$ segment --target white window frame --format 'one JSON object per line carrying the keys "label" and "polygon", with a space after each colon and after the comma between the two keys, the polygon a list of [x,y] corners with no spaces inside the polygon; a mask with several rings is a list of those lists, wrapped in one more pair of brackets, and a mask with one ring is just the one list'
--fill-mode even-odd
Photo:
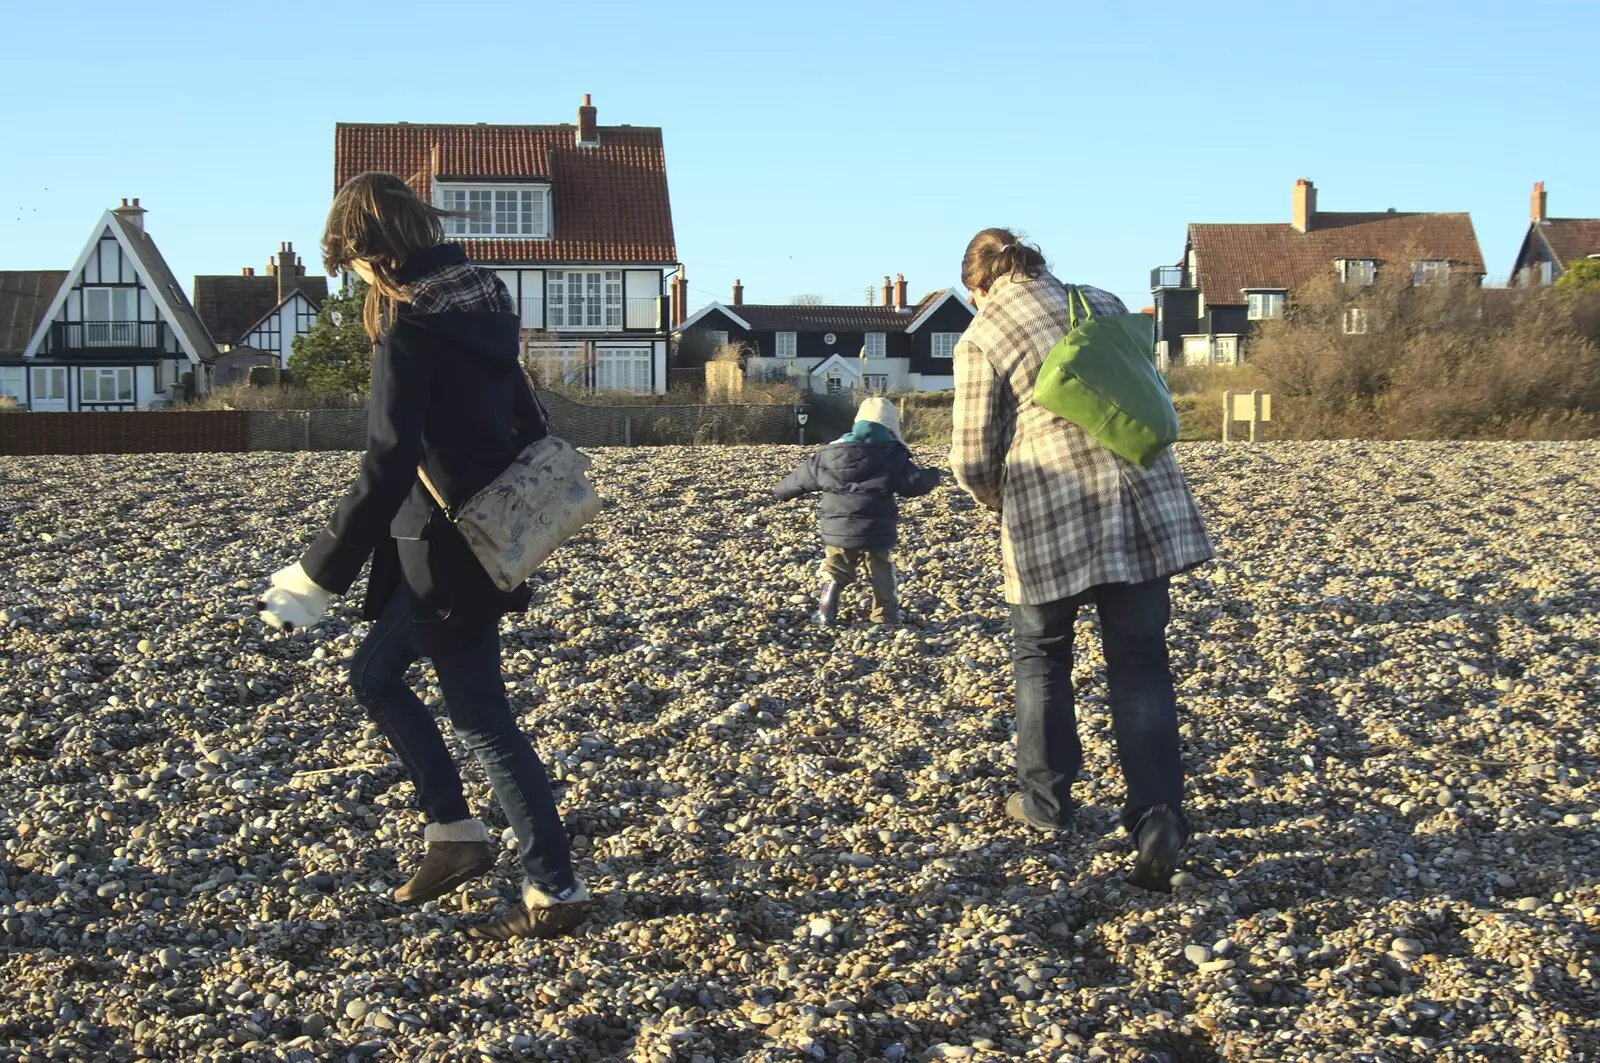
{"label": "white window frame", "polygon": [[1412,284],[1417,286],[1448,281],[1451,271],[1449,260],[1417,260],[1412,263]]}
{"label": "white window frame", "polygon": [[[80,369],[80,402],[86,404],[112,404],[125,405],[135,403],[134,369],[126,367],[96,367]],[[106,380],[111,381],[114,397],[100,397]],[[90,385],[93,381],[93,395]]]}
{"label": "white window frame", "polygon": [[1280,290],[1255,290],[1246,292],[1247,302],[1247,319],[1253,321],[1280,319],[1284,314],[1285,293]]}
{"label": "white window frame", "polygon": [[67,397],[67,367],[63,366],[32,367],[32,398],[36,401],[65,401]]}
{"label": "white window frame", "polygon": [[1375,260],[1369,259],[1341,259],[1339,263],[1340,276],[1343,283],[1364,286],[1371,286],[1375,281],[1377,264]]}
{"label": "white window frame", "polygon": [[621,330],[623,323],[623,270],[585,269],[551,270],[546,273],[546,291],[545,320],[547,328],[566,331],[596,331]]}
{"label": "white window frame", "polygon": [[953,359],[955,348],[963,333],[935,332],[930,335],[930,344],[931,356],[936,359]]}
{"label": "white window frame", "polygon": [[827,394],[840,394],[846,391],[845,382],[842,374],[831,372],[825,375],[825,386]]}
{"label": "white window frame", "polygon": [[1356,307],[1349,307],[1343,313],[1341,319],[1342,332],[1346,335],[1362,335],[1368,332],[1369,325],[1367,312],[1364,308]]}
{"label": "white window frame", "polygon": [[881,359],[886,357],[886,332],[866,332],[864,340],[864,348],[868,359]]}
{"label": "white window frame", "polygon": [[730,344],[730,335],[728,330],[708,330],[706,334],[710,347],[712,354]]}
{"label": "white window frame", "polygon": [[1551,286],[1554,282],[1554,262],[1550,260],[1545,260],[1539,263],[1539,282],[1541,286]]}
{"label": "white window frame", "polygon": [[595,353],[595,391],[624,391],[637,395],[652,394],[653,350],[650,346],[630,347],[598,347]]}
{"label": "white window frame", "polygon": [[473,183],[445,182],[434,185],[434,204],[441,209],[468,216],[448,216],[441,219],[447,238],[546,240],[552,236],[550,186],[545,184]]}
{"label": "white window frame", "polygon": [[777,331],[775,335],[775,356],[780,359],[795,359],[797,355],[797,333],[793,331]]}
{"label": "white window frame", "polygon": [[[528,360],[541,371],[547,385],[587,388],[589,383],[589,369],[586,346],[582,344],[552,343],[530,344],[528,351]],[[550,374],[553,367],[560,380],[552,380]]]}
{"label": "white window frame", "polygon": [[1218,335],[1213,338],[1211,359],[1213,364],[1224,365],[1236,365],[1238,361],[1238,337],[1234,335]]}
{"label": "white window frame", "polygon": [[11,398],[18,406],[27,406],[27,369],[22,366],[2,366],[0,370],[0,399]]}
{"label": "white window frame", "polygon": [[1212,355],[1211,337],[1204,335],[1192,335],[1183,337],[1182,346],[1183,365],[1207,365]]}
{"label": "white window frame", "polygon": [[886,394],[889,388],[889,376],[885,374],[864,374],[862,378],[862,386],[864,391],[869,394],[878,395]]}
{"label": "white window frame", "polygon": [[[80,326],[83,330],[82,342],[85,347],[122,347],[138,345],[138,324],[139,292],[136,287],[99,285],[83,287],[83,320]],[[103,312],[92,312],[90,308],[91,297],[105,296],[106,303]],[[128,329],[115,326],[133,323],[131,343]]]}

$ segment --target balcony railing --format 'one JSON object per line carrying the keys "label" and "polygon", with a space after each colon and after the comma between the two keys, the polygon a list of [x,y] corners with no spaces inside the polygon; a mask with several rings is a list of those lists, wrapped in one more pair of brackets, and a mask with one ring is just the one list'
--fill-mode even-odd
{"label": "balcony railing", "polygon": [[70,321],[52,323],[52,350],[121,352],[128,351],[148,352],[163,351],[166,347],[165,322],[95,321]]}
{"label": "balcony railing", "polygon": [[523,328],[568,332],[660,332],[665,329],[661,316],[662,299],[646,297],[606,301],[586,298],[578,300],[548,300],[541,298],[525,298],[519,301],[519,311]]}
{"label": "balcony railing", "polygon": [[1151,290],[1166,288],[1189,288],[1193,287],[1191,272],[1182,266],[1161,266],[1151,270]]}

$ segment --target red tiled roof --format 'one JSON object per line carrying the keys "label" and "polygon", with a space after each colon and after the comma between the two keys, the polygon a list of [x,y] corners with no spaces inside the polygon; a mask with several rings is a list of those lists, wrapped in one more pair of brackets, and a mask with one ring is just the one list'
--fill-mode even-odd
{"label": "red tiled roof", "polygon": [[1242,290],[1259,288],[1292,290],[1334,269],[1337,258],[1377,260],[1379,269],[1416,260],[1449,260],[1454,272],[1481,275],[1485,272],[1482,254],[1468,213],[1347,213],[1317,212],[1309,232],[1301,233],[1288,224],[1190,224],[1189,243],[1196,252],[1198,283],[1208,305],[1240,305],[1246,301]]}
{"label": "red tiled roof", "polygon": [[0,356],[19,355],[25,349],[67,275],[67,270],[27,270],[23,271],[0,271]]}
{"label": "red tiled roof", "polygon": [[1572,262],[1600,253],[1600,219],[1584,219],[1550,218],[1538,224],[1538,228],[1550,249],[1563,269],[1569,268]]}
{"label": "red tiled roof", "polygon": [[360,172],[376,170],[398,174],[426,197],[435,178],[538,178],[551,182],[554,235],[548,240],[461,239],[470,258],[484,263],[560,263],[583,264],[632,263],[672,264],[677,263],[661,129],[641,127],[599,127],[599,146],[577,147],[575,126],[362,124],[340,123],[336,126],[335,188]]}

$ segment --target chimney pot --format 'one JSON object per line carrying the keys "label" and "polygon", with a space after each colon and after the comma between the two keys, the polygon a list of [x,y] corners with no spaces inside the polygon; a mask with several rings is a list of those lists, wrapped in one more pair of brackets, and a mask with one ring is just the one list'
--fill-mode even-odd
{"label": "chimney pot", "polygon": [[1313,182],[1303,178],[1297,181],[1294,189],[1293,202],[1292,225],[1297,232],[1304,233],[1308,232],[1314,227],[1316,211],[1316,192]]}
{"label": "chimney pot", "polygon": [[1534,184],[1531,207],[1531,216],[1533,223],[1538,224],[1548,219],[1547,206],[1548,202],[1544,182],[1540,181]]}
{"label": "chimney pot", "polygon": [[247,267],[242,267],[241,276],[251,277],[255,275],[255,271],[253,267]]}

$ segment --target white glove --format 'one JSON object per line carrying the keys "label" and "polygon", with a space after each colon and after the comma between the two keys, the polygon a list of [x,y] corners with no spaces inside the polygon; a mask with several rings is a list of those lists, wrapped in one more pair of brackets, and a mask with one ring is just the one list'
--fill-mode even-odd
{"label": "white glove", "polygon": [[272,586],[263,594],[259,603],[260,618],[272,627],[291,632],[298,628],[309,628],[317,622],[326,610],[333,594],[312,581],[297,563],[274,574],[271,579]]}

